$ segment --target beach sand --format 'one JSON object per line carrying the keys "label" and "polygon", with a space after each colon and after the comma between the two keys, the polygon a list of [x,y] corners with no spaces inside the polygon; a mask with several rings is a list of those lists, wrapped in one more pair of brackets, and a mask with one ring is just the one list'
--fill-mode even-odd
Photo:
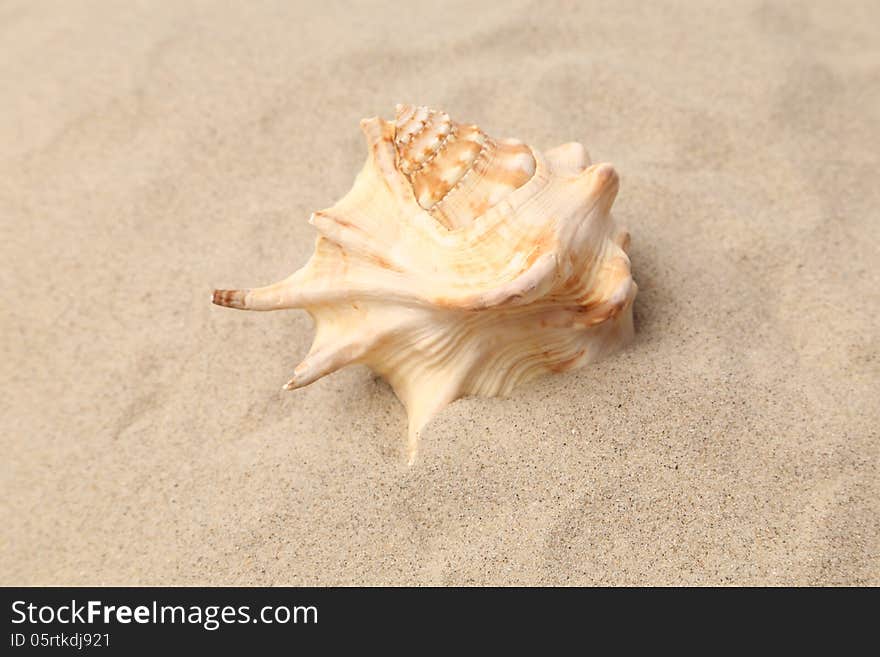
{"label": "beach sand", "polygon": [[[2,259],[2,480],[0,584],[546,584],[880,584],[880,181],[880,6],[876,2],[756,3],[502,3],[423,5],[408,3],[144,3],[19,1],[0,8],[2,95],[0,106],[0,255]],[[306,312],[243,313],[210,305],[211,289],[272,283],[304,264],[316,235],[306,219],[347,192],[366,155],[359,118],[392,115],[395,102],[429,103],[498,136],[516,136],[543,150],[571,139],[585,143],[595,161],[613,161],[622,178],[614,214],[632,233],[636,338],[631,346],[594,366],[530,383],[505,399],[463,399],[449,406],[426,428],[416,464],[405,465],[405,412],[387,385],[364,367],[350,367],[294,393],[279,390],[312,342],[312,324]]]}

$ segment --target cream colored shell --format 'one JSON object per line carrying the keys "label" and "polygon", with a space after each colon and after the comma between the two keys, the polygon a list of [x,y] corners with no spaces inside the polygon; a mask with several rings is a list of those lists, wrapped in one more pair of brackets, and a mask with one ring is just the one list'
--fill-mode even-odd
{"label": "cream colored shell", "polygon": [[518,141],[493,141],[476,127],[453,123],[447,114],[423,107],[398,106],[395,122],[374,118],[360,122],[369,147],[368,159],[349,193],[333,206],[313,214],[310,221],[318,231],[314,254],[306,265],[285,280],[263,288],[214,291],[214,304],[250,310],[307,309],[315,320],[316,333],[312,348],[284,388],[297,389],[346,365],[362,362],[387,379],[407,410],[409,421],[408,457],[413,461],[422,427],[446,405],[462,395],[505,395],[519,384],[547,372],[559,372],[579,367],[618,347],[632,337],[632,303],[638,289],[630,274],[627,231],[616,226],[609,211],[618,191],[618,176],[610,164],[591,165],[581,144],[568,143],[542,154]]}

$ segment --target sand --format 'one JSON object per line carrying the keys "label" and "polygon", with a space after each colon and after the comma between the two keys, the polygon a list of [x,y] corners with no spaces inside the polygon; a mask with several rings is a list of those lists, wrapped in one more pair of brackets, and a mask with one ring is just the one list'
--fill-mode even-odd
{"label": "sand", "polygon": [[[0,584],[770,584],[880,584],[880,342],[880,209],[880,4],[832,1],[821,3],[597,3],[382,4],[7,2],[1,10],[0,251],[2,258],[2,482]],[[595,161],[614,161],[622,180],[615,216],[631,229],[637,335],[631,347],[587,369],[540,379],[504,399],[463,399],[449,406],[426,428],[417,464],[405,465],[405,413],[389,387],[363,367],[348,368],[292,394],[279,390],[312,341],[306,313],[243,313],[210,305],[211,289],[271,283],[302,265],[316,236],[306,218],[344,194],[366,155],[358,119],[392,114],[395,101],[433,104],[498,136],[517,136],[542,149],[573,139],[586,143]]]}

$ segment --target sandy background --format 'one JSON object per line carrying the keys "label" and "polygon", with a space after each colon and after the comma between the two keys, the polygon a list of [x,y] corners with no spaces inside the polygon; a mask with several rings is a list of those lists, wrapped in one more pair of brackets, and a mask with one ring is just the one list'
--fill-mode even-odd
{"label": "sandy background", "polygon": [[[876,2],[776,3],[609,3],[366,4],[321,3],[3,2],[0,6],[0,256],[2,260],[2,482],[0,584],[709,584],[880,584],[880,358],[878,348],[880,201],[880,6]],[[464,399],[450,406],[427,427],[416,466],[404,465],[404,411],[388,387],[364,368],[349,368],[293,394],[279,391],[311,342],[310,319],[302,312],[247,314],[210,305],[211,289],[275,282],[305,262],[315,235],[306,218],[345,193],[366,156],[358,119],[392,112],[395,101],[433,104],[497,136],[517,136],[542,149],[573,139],[585,142],[596,161],[613,161],[623,177],[615,213],[632,231],[638,339],[627,351],[588,369],[542,379],[505,399]]]}

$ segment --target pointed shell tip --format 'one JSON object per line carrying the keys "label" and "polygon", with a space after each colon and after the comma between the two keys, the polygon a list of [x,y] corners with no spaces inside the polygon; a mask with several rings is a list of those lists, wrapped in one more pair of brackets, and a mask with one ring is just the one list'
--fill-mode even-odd
{"label": "pointed shell tip", "polygon": [[212,303],[221,306],[240,309],[246,308],[246,300],[247,290],[218,290],[213,291],[212,299]]}

